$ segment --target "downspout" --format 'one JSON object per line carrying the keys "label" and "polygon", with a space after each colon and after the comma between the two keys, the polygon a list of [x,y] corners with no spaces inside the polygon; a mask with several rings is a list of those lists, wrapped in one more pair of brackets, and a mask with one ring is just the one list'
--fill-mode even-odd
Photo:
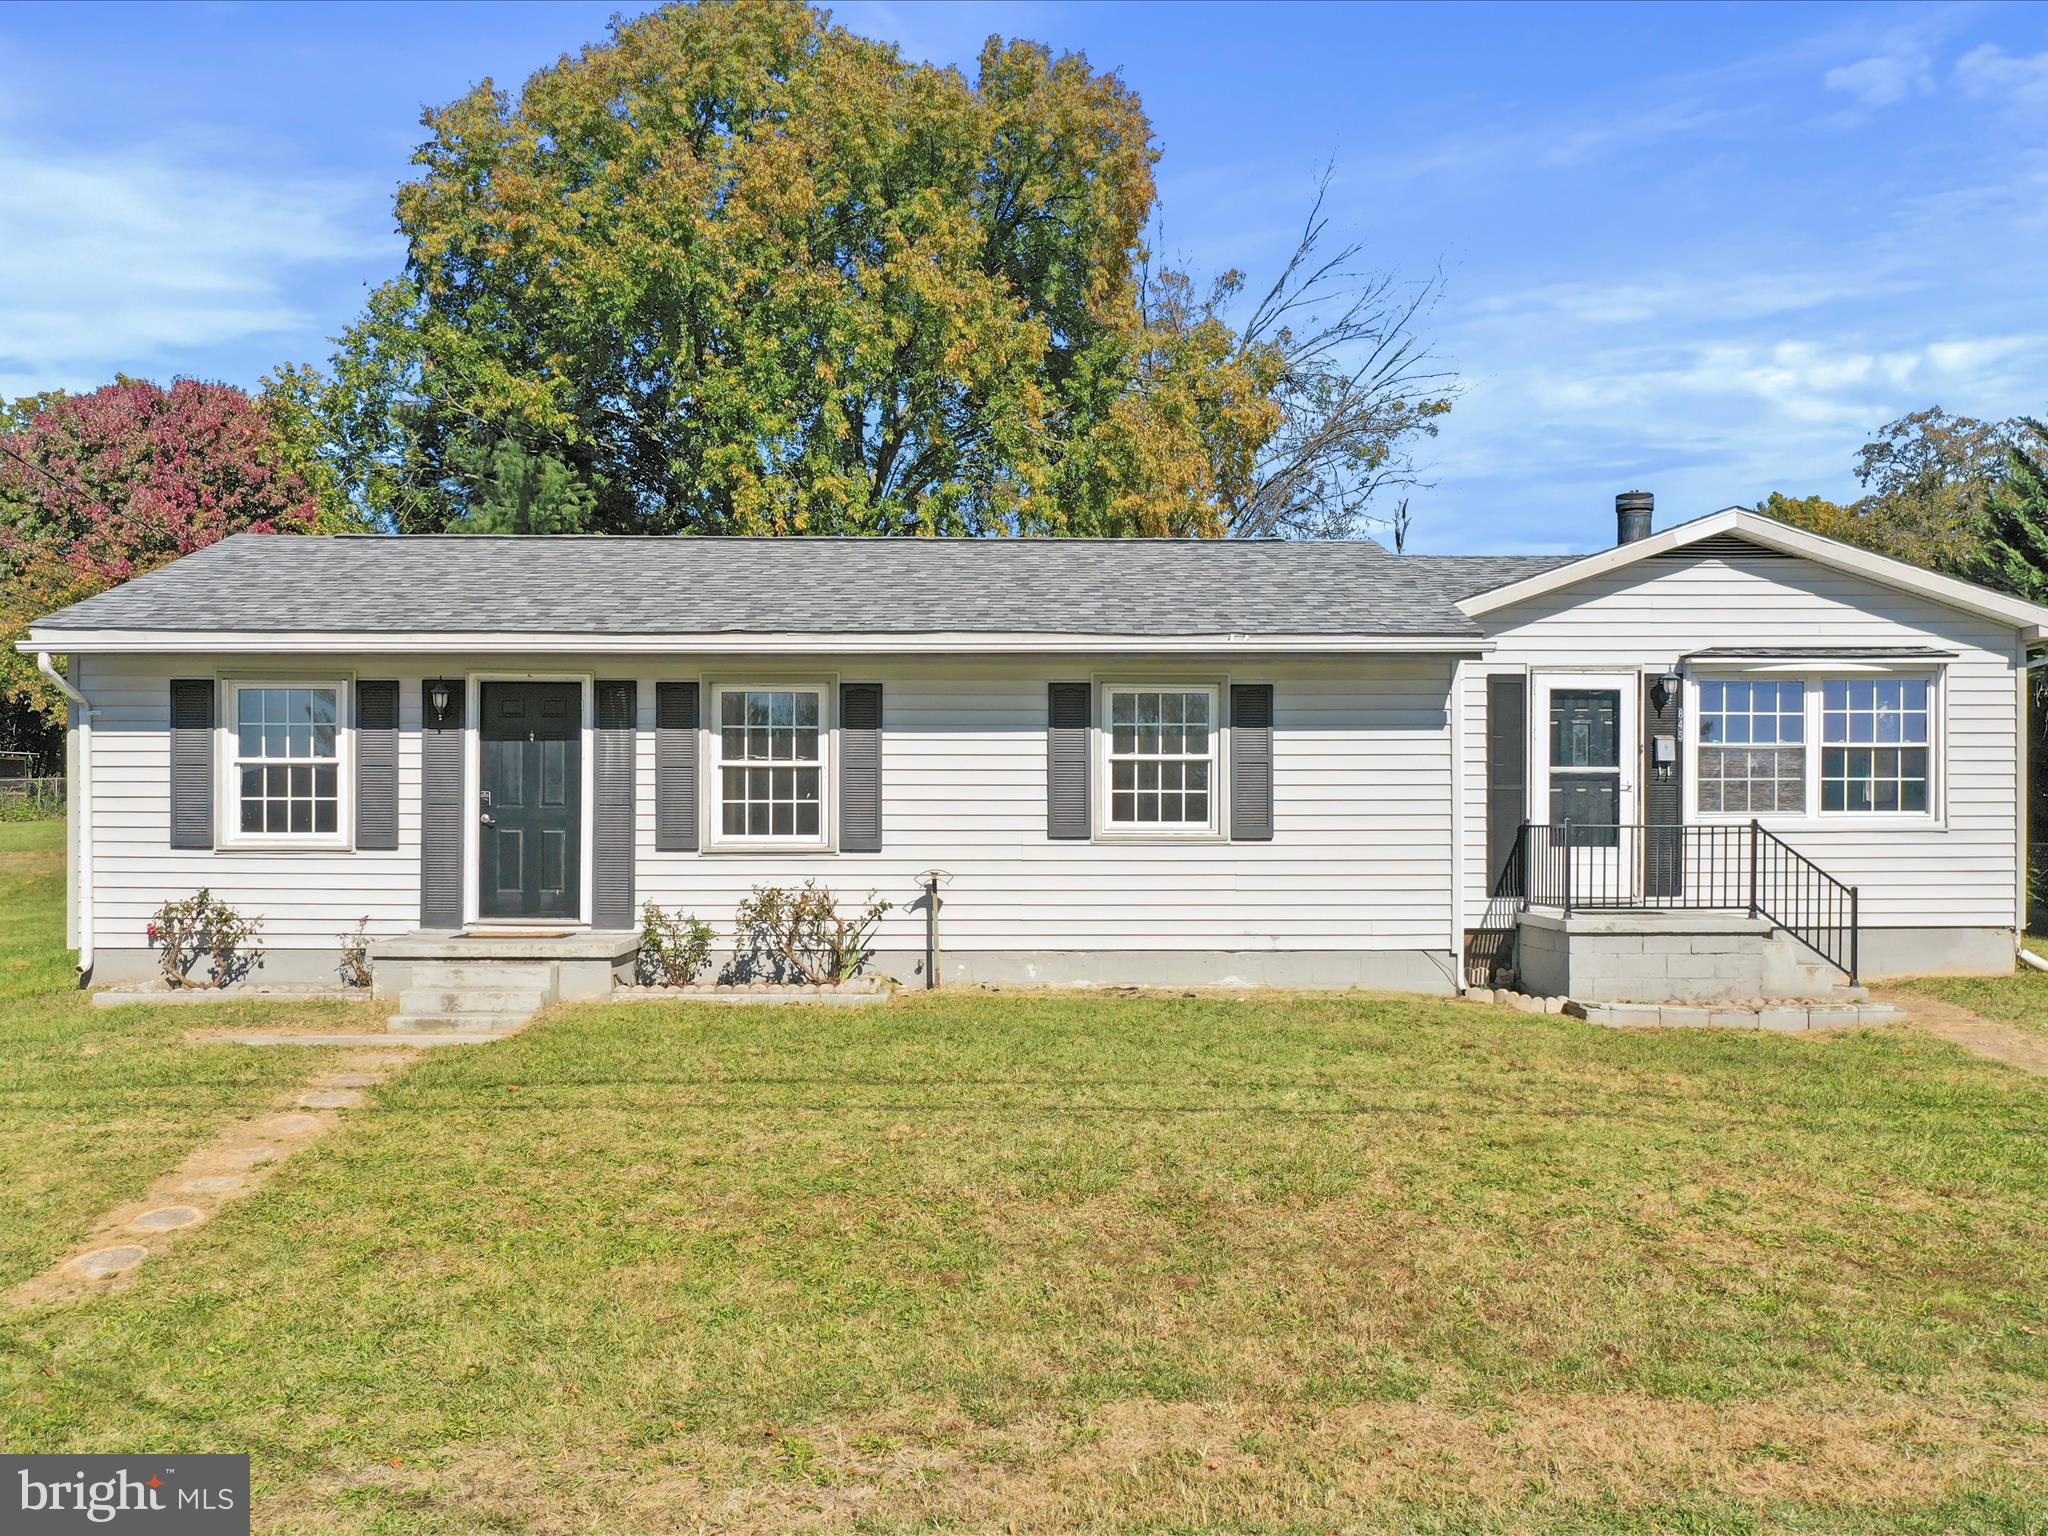
{"label": "downspout", "polygon": [[2031,779],[2029,719],[2031,671],[2048,665],[2048,653],[2026,658],[2023,646],[2016,676],[2018,792],[2017,821],[2019,831],[2017,908],[2014,937],[2016,955],[2021,964],[2036,971],[2048,971],[2048,962],[2031,953],[2024,944],[2029,906],[2029,877],[2031,870]]}
{"label": "downspout", "polygon": [[78,711],[74,771],[75,783],[68,785],[67,815],[73,819],[78,840],[77,891],[78,947],[77,967],[82,982],[90,977],[94,959],[91,800],[92,725],[93,707],[83,694],[54,666],[50,651],[37,651],[37,668],[71,703]]}

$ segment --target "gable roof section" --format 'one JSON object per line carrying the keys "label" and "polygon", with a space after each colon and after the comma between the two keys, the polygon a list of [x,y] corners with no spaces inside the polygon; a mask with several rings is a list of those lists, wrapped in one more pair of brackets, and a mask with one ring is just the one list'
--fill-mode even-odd
{"label": "gable roof section", "polygon": [[1023,648],[1027,639],[1077,649],[1083,640],[1190,649],[1201,643],[1303,649],[1482,650],[1479,627],[1455,605],[1461,586],[1436,566],[1395,558],[1371,541],[1082,540],[238,535],[39,621],[24,647],[54,650],[516,648],[675,649],[797,649],[859,641],[876,650]]}
{"label": "gable roof section", "polygon": [[1764,552],[1797,556],[2023,630],[2030,641],[2048,640],[2048,608],[1804,530],[1743,508],[1730,507],[1630,543],[1575,559],[1457,600],[1460,610],[1476,618],[1647,560],[1688,553],[1724,555],[1730,538],[1742,540]]}

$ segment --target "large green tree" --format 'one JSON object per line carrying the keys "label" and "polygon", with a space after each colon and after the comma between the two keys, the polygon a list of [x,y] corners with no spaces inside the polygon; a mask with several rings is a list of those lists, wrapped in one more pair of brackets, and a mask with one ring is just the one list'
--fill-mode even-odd
{"label": "large green tree", "polygon": [[1768,514],[1872,550],[1949,573],[1975,576],[1982,562],[1991,497],[2006,468],[2007,426],[1949,414],[1937,406],[1914,412],[1886,425],[1857,452],[1856,475],[1866,494],[1851,503],[1836,503],[1820,496],[1792,497],[1773,492],[1758,508]]}
{"label": "large green tree", "polygon": [[1343,531],[1445,403],[1382,279],[1347,286],[1349,250],[1315,261],[1313,238],[1241,329],[1223,314],[1241,279],[1230,274],[1206,304],[1172,273],[1146,283],[1142,235],[1153,208],[1154,136],[1137,96],[1115,76],[1033,42],[990,40],[973,76],[919,64],[785,0],[658,9],[532,77],[516,98],[488,83],[424,118],[430,135],[396,204],[408,260],[344,338],[323,413],[333,453],[356,500],[400,529],[503,526],[505,464],[532,464],[588,500],[548,500],[543,526],[740,533],[1173,532]]}

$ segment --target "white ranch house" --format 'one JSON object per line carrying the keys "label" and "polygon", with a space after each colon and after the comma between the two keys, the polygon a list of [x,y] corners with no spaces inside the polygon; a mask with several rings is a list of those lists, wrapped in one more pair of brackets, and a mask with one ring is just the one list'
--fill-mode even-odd
{"label": "white ranch house", "polygon": [[[263,921],[261,980],[331,981],[343,932],[366,914],[386,965],[449,943],[628,963],[641,902],[692,912],[725,930],[750,887],[814,877],[845,897],[887,896],[876,965],[899,978],[953,982],[1349,986],[1440,991],[1520,973],[1526,986],[1603,998],[1772,995],[1913,971],[2009,971],[2025,914],[2025,666],[2048,635],[2048,610],[1732,509],[1652,534],[1647,495],[1618,497],[1621,542],[1587,558],[1396,557],[1373,543],[238,536],[38,622],[23,649],[68,661],[72,818],[70,940],[94,983],[153,974],[145,927],[159,903],[203,887]],[[937,923],[920,899],[942,870]]]}

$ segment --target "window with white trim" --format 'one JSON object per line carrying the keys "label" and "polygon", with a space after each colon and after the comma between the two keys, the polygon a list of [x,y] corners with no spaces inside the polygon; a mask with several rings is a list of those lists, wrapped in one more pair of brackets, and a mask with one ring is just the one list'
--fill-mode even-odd
{"label": "window with white trim", "polygon": [[1832,679],[1822,686],[1821,809],[1825,812],[1925,812],[1929,805],[1929,685],[1924,679]]}
{"label": "window with white trim", "polygon": [[1695,806],[1701,816],[1833,818],[1880,815],[1931,817],[1937,807],[1934,754],[1938,728],[1938,678],[1924,675],[1830,677],[1818,671],[1797,679],[1772,676],[1701,678],[1696,687]]}
{"label": "window with white trim", "polygon": [[825,689],[819,686],[775,685],[717,687],[714,835],[720,841],[822,846],[825,841]]}
{"label": "window with white trim", "polygon": [[1108,791],[1108,826],[1116,831],[1209,832],[1216,828],[1218,770],[1216,721],[1219,690],[1213,687],[1157,686],[1114,686],[1106,689]]}
{"label": "window with white trim", "polygon": [[340,837],[342,788],[341,717],[345,688],[340,682],[288,683],[231,683],[233,732],[232,781],[235,810],[231,837],[255,840],[332,840]]}
{"label": "window with white trim", "polygon": [[1699,685],[1698,801],[1701,812],[1748,814],[1802,812],[1806,806],[1805,687],[1800,680],[1704,680]]}

